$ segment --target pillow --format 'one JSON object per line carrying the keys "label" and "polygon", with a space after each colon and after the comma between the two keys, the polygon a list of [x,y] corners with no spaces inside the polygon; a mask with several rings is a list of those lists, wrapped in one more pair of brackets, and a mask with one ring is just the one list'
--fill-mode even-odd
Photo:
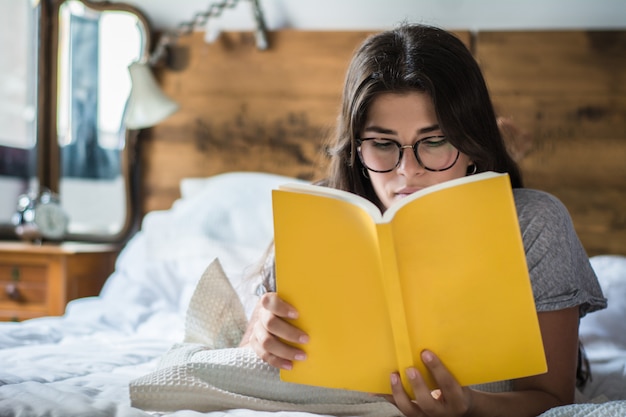
{"label": "pillow", "polygon": [[181,193],[183,197],[177,204],[181,206],[173,209],[184,211],[184,220],[189,222],[193,230],[201,232],[204,236],[226,243],[265,249],[272,238],[273,231],[271,191],[282,184],[300,181],[294,178],[265,173],[249,172],[234,172],[218,175],[202,180],[182,179],[181,184]]}
{"label": "pillow", "polygon": [[225,187],[235,184],[240,183],[248,184],[249,188],[274,188],[282,184],[290,182],[303,182],[301,180],[291,177],[268,173],[256,172],[230,172],[204,178],[183,178],[180,183],[180,189],[181,199],[186,199],[193,198],[200,193],[209,188],[213,190],[212,192],[218,192]]}
{"label": "pillow", "polygon": [[395,417],[399,411],[383,398],[364,393],[281,382],[277,369],[264,362],[249,348],[236,348],[247,325],[242,306],[218,260],[214,260],[207,268],[201,278],[191,299],[186,319],[184,343],[175,344],[161,359],[156,370],[149,374],[131,381],[129,389],[132,406],[153,411],[172,411],[187,409],[203,412],[244,408],[262,411],[286,411],[341,415],[353,415],[377,417]]}
{"label": "pillow", "polygon": [[215,259],[206,269],[199,281],[189,303],[185,324],[185,334],[184,343],[199,343],[210,349],[216,349],[234,347],[238,345],[246,329],[247,319],[242,305],[238,296],[224,272],[218,259]]}
{"label": "pillow", "polygon": [[[170,261],[176,263],[201,265],[201,269],[192,276],[197,278],[212,259],[218,258],[224,271],[245,305],[247,314],[251,313],[255,301],[254,292],[255,285],[250,279],[273,238],[273,224],[271,190],[284,183],[300,181],[290,177],[254,172],[232,172],[205,178],[188,178],[181,181],[181,198],[168,210],[152,211],[144,217],[141,231],[145,249],[144,258],[158,262]],[[179,302],[185,310],[194,287],[185,286],[184,299]],[[181,287],[189,280],[181,276]],[[177,270],[190,269],[186,267]]]}
{"label": "pillow", "polygon": [[590,260],[608,303],[606,309],[594,312],[582,318],[580,325],[580,336],[590,358],[594,359],[609,358],[616,355],[623,357],[626,353],[626,256],[613,255],[594,256]]}

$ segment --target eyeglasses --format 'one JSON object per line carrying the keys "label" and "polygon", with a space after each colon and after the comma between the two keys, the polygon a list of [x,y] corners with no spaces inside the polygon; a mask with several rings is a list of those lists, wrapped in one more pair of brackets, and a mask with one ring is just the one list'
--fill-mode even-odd
{"label": "eyeglasses", "polygon": [[412,148],[414,154],[419,164],[425,169],[429,171],[444,171],[449,169],[455,164],[459,157],[460,152],[443,136],[432,136],[420,140],[412,145],[402,145],[395,140],[383,138],[363,138],[357,139],[357,151],[362,164],[369,170],[374,172],[383,173],[389,172],[395,169],[400,163],[405,148]]}

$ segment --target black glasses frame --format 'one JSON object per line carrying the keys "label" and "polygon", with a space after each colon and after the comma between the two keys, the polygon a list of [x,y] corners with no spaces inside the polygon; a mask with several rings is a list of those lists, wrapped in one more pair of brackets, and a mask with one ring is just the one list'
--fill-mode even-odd
{"label": "black glasses frame", "polygon": [[357,152],[360,160],[363,166],[370,171],[378,173],[385,173],[393,171],[399,166],[403,156],[404,148],[412,148],[414,156],[421,167],[432,172],[439,172],[451,169],[457,163],[460,153],[460,151],[456,147],[457,154],[452,163],[448,167],[440,169],[432,169],[424,165],[419,156],[418,151],[418,147],[422,142],[434,139],[445,139],[445,136],[440,135],[438,136],[430,136],[422,139],[416,142],[412,145],[401,145],[400,143],[393,139],[384,138],[384,140],[392,142],[397,146],[400,152],[398,160],[393,168],[386,170],[376,170],[369,167],[364,161],[361,150],[362,143],[366,141],[378,140],[382,139],[377,137],[365,138],[357,138]]}

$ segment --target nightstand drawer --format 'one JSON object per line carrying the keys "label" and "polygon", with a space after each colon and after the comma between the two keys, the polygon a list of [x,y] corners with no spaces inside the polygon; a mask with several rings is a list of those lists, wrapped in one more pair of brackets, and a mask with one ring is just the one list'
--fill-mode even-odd
{"label": "nightstand drawer", "polygon": [[4,263],[0,263],[0,302],[4,308],[12,306],[17,307],[24,304],[44,304],[46,301],[48,281],[48,268],[44,265],[13,265]]}
{"label": "nightstand drawer", "polygon": [[67,303],[78,298],[97,295],[108,276],[113,272],[118,249],[115,245],[101,244],[71,243],[34,245],[22,242],[0,242],[0,321],[14,320],[19,321],[42,316],[58,316],[64,314]]}

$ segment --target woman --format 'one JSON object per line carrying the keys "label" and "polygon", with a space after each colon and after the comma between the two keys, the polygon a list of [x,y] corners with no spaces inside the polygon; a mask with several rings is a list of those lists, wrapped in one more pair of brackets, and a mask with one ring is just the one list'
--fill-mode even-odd
{"label": "woman", "polygon": [[[440,387],[436,392],[430,392],[416,368],[398,370],[409,377],[415,401],[402,388],[398,373],[390,375],[394,403],[406,416],[536,416],[550,408],[573,402],[577,377],[577,364],[581,363],[578,338],[579,319],[585,314],[605,307],[606,303],[587,257],[576,235],[567,211],[557,199],[543,192],[524,189],[518,167],[506,151],[482,74],[470,52],[456,37],[440,29],[419,25],[407,25],[368,38],[356,52],[349,67],[343,93],[343,103],[331,155],[331,164],[325,184],[364,196],[384,210],[396,201],[422,188],[448,180],[485,171],[507,172],[511,178],[549,371],[541,375],[477,387],[461,387],[433,352],[422,351],[422,359]],[[283,301],[274,293],[272,256],[267,261],[266,292],[261,298],[242,343],[253,348],[260,357],[273,366],[289,369],[294,361],[306,360],[306,352],[283,342],[307,343],[309,336],[283,319],[298,317],[297,310]]]}

